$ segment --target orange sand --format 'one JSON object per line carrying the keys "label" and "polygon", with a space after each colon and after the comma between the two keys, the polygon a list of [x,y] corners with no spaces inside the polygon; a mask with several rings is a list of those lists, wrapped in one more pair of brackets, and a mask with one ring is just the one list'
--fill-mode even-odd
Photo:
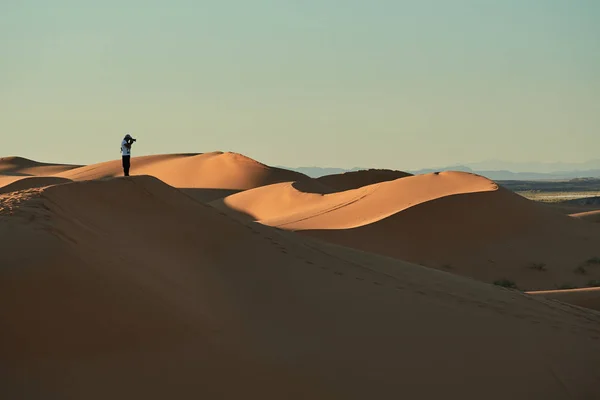
{"label": "orange sand", "polygon": [[149,176],[70,183],[0,195],[0,252],[3,264],[0,273],[0,364],[3,398],[165,399],[211,398],[316,399],[412,398],[511,399],[564,399],[600,397],[600,314],[388,258],[327,244],[302,236],[251,223],[240,223]]}
{"label": "orange sand", "polygon": [[[130,175],[152,175],[172,186],[179,188],[196,188],[226,190],[244,190],[274,183],[304,179],[309,179],[305,175],[295,172],[268,166],[236,153],[213,152],[201,154],[179,154],[152,156],[132,157]],[[57,175],[74,180],[87,180],[123,176],[121,159],[107,162],[88,166],[68,171]]]}

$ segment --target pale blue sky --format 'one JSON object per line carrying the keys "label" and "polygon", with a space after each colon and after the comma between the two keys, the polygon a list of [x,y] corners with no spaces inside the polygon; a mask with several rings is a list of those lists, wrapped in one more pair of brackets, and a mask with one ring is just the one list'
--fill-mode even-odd
{"label": "pale blue sky", "polygon": [[0,13],[0,155],[19,155],[44,161],[91,163],[120,157],[117,145],[127,131],[139,138],[133,155],[179,152],[236,151],[270,164],[353,167],[358,166],[409,169],[491,159],[514,161],[582,161],[600,156],[600,0],[414,0],[296,0],[146,1],[136,0],[1,0]]}

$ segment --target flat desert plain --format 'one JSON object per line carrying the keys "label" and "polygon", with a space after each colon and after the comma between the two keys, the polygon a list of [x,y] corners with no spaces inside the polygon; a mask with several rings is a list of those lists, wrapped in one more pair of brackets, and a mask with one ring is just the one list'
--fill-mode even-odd
{"label": "flat desert plain", "polygon": [[483,177],[456,171],[413,176],[400,171],[366,170],[314,179],[293,171],[271,167],[237,153],[213,152],[132,157],[132,177],[122,177],[121,160],[86,166],[42,163],[18,157],[0,158],[0,396],[7,399],[241,399],[600,399],[600,288],[600,226],[592,217],[566,214],[513,193]]}

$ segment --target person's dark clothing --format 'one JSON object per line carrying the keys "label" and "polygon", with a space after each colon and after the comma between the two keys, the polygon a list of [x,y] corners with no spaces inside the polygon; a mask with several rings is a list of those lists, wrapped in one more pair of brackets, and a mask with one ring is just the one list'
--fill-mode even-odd
{"label": "person's dark clothing", "polygon": [[122,156],[122,160],[124,173],[124,176],[129,176],[130,164],[130,156],[128,155],[124,156]]}

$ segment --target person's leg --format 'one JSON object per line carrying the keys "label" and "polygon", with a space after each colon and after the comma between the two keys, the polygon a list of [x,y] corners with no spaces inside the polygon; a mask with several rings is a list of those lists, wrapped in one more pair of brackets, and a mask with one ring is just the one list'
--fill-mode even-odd
{"label": "person's leg", "polygon": [[129,176],[130,164],[130,156],[123,156],[123,164],[124,176]]}

